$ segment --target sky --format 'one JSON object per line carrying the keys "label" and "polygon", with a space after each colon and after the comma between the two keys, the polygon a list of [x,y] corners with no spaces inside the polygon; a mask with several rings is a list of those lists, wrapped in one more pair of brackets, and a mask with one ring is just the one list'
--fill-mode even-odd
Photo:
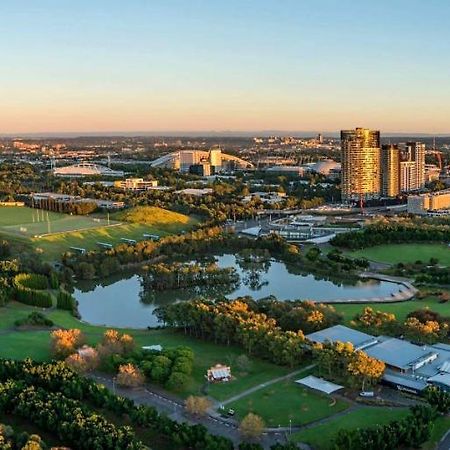
{"label": "sky", "polygon": [[331,131],[358,126],[380,129],[384,132],[450,133],[450,2],[446,0],[48,0],[0,0],[0,133],[52,132],[189,131],[258,131],[262,130]]}

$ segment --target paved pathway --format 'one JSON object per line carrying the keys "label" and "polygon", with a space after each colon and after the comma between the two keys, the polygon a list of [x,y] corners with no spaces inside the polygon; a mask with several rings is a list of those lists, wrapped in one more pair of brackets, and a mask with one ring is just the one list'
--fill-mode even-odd
{"label": "paved pathway", "polygon": [[444,436],[439,443],[437,447],[437,450],[450,450],[450,429]]}
{"label": "paved pathway", "polygon": [[[203,418],[194,418],[185,414],[183,401],[171,396],[167,393],[155,387],[147,387],[131,389],[120,388],[115,384],[112,376],[101,374],[90,374],[89,376],[96,381],[101,383],[117,394],[132,400],[137,404],[142,404],[152,406],[159,412],[165,414],[174,421],[181,422],[186,422],[192,424],[201,424],[205,426],[211,434],[223,436],[231,440],[237,447],[241,441],[239,430],[235,423],[217,417],[207,416]],[[277,429],[272,431],[268,431],[263,434],[260,444],[266,449],[278,442],[282,443],[286,443],[286,434]]]}

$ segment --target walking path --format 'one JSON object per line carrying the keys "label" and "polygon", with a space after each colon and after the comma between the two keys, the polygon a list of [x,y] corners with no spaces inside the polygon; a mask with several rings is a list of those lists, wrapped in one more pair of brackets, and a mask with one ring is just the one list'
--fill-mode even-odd
{"label": "walking path", "polygon": [[[194,417],[185,415],[184,402],[155,387],[146,387],[130,389],[118,387],[115,382],[114,377],[110,375],[100,374],[90,374],[89,377],[104,385],[117,394],[132,400],[137,404],[142,404],[152,406],[159,412],[165,414],[171,419],[177,422],[186,422],[192,424],[201,424],[205,426],[211,434],[223,436],[231,440],[237,447],[241,441],[241,437],[238,428],[236,424],[220,417],[214,417],[209,415],[205,417]],[[282,430],[267,430],[263,435],[260,443],[266,449],[270,449],[270,447],[276,443],[286,443],[286,437]]]}
{"label": "walking path", "polygon": [[307,366],[285,375],[257,385],[223,401],[219,403],[224,406],[231,403],[236,401],[257,391],[273,384],[280,382],[298,375],[313,368],[317,364],[312,364]]}
{"label": "walking path", "polygon": [[439,443],[437,447],[437,450],[450,450],[450,429],[443,437]]}

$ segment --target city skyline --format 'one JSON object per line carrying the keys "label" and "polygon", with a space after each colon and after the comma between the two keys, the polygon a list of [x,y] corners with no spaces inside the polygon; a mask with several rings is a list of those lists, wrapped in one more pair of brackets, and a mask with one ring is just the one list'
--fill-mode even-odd
{"label": "city skyline", "polygon": [[266,0],[257,2],[178,1],[78,2],[70,4],[46,0],[41,2],[1,3],[0,8],[6,38],[0,44],[3,66],[0,82],[3,107],[0,116],[0,133],[38,132],[191,131],[321,130],[327,132],[350,128],[356,124],[389,132],[450,134],[446,118],[450,112],[450,93],[446,79],[450,64],[445,56],[450,49],[450,32],[445,22],[450,6],[442,0],[425,4],[419,1],[371,2],[331,1],[307,2]]}

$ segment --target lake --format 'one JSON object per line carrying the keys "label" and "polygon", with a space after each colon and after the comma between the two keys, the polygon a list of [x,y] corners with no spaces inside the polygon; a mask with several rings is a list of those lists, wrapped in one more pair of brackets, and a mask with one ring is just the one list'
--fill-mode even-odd
{"label": "lake", "polygon": [[[273,295],[279,300],[311,299],[317,301],[331,302],[342,299],[363,299],[377,297],[387,297],[405,288],[401,285],[390,282],[371,280],[358,281],[354,284],[344,283],[326,279],[320,279],[310,274],[304,274],[283,263],[274,260],[261,263],[248,263],[237,260],[235,256],[229,254],[216,257],[217,264],[221,267],[235,267],[241,279],[239,286],[228,291],[224,288],[219,290],[222,295],[231,298],[248,295],[258,299]],[[207,296],[208,292],[194,289],[173,290],[143,295],[140,275],[131,274],[126,277],[96,281],[97,285],[85,282],[78,283],[74,293],[82,320],[92,324],[119,327],[142,328],[157,326],[158,322],[152,311],[159,306],[173,302],[190,300],[201,295]]]}

